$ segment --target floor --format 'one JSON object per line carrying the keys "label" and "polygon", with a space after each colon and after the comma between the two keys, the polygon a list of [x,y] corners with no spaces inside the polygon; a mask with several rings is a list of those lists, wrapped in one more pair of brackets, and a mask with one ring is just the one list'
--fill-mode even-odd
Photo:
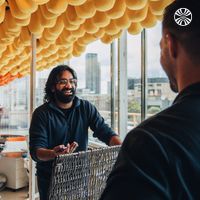
{"label": "floor", "polygon": [[15,191],[11,189],[9,189],[7,188],[0,192],[0,200],[27,200],[28,198],[28,187],[24,187],[26,188],[19,189]]}

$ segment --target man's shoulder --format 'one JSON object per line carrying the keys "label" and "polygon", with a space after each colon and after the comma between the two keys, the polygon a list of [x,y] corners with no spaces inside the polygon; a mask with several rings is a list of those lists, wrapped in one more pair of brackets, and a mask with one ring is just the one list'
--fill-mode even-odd
{"label": "man's shoulder", "polygon": [[176,117],[175,113],[176,109],[174,105],[172,106],[171,106],[163,110],[152,116],[151,116],[142,122],[141,123],[138,127],[147,127],[152,124],[164,122],[167,123],[171,123],[170,120],[170,119],[174,119]]}
{"label": "man's shoulder", "polygon": [[39,106],[34,110],[42,110],[49,109],[49,103],[43,103],[43,104]]}
{"label": "man's shoulder", "polygon": [[154,137],[160,136],[159,137],[163,136],[167,134],[169,129],[171,129],[171,126],[176,117],[173,112],[173,108],[172,106],[154,115],[143,121],[137,126],[130,131],[130,135],[134,134],[145,135],[150,135]]}
{"label": "man's shoulder", "polygon": [[92,103],[87,100],[76,97],[78,98],[79,106],[85,107],[89,107],[94,106]]}
{"label": "man's shoulder", "polygon": [[43,113],[47,112],[50,108],[49,107],[49,103],[45,103],[37,107],[34,111],[34,113]]}
{"label": "man's shoulder", "polygon": [[97,113],[97,109],[96,108],[92,103],[87,100],[83,99],[79,99],[79,106],[76,107],[82,112],[86,114],[86,113],[90,114],[88,113],[92,114]]}

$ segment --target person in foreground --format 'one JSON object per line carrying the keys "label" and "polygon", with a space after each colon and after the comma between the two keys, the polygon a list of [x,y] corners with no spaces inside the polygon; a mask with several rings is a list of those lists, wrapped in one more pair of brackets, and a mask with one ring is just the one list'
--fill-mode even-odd
{"label": "person in foreground", "polygon": [[[200,1],[192,0],[176,0],[165,9],[162,25],[162,38],[160,43],[161,51],[161,64],[169,79],[172,90],[179,93],[174,101],[172,106],[150,118],[146,120],[134,129],[129,132],[124,141],[113,169],[107,181],[107,184],[101,196],[100,200],[169,200],[185,200],[200,199],[200,98]],[[186,26],[179,26],[174,20],[174,13],[181,8],[188,8],[192,13],[192,22]],[[189,12],[188,14],[181,19],[189,18]]]}
{"label": "person in foreground", "polygon": [[57,155],[71,153],[75,151],[82,151],[87,149],[88,141],[88,128],[90,127],[94,134],[92,135],[108,145],[120,145],[121,141],[117,135],[104,121],[104,120],[97,110],[92,104],[85,100],[80,99],[76,96],[77,76],[73,69],[66,65],[59,65],[51,71],[51,72],[46,83],[45,91],[44,104],[36,109],[33,114],[29,132],[30,132],[30,153],[33,160],[37,162],[36,166],[37,170],[38,187],[40,196],[40,200],[44,200],[48,199],[48,189],[49,187],[53,160]]}

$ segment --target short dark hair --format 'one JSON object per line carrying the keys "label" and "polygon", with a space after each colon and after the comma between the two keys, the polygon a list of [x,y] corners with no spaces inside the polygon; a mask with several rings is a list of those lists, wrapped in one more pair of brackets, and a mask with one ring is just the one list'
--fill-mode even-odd
{"label": "short dark hair", "polygon": [[54,87],[57,82],[58,82],[60,77],[64,71],[69,71],[72,75],[74,79],[77,79],[77,75],[75,71],[70,67],[67,65],[58,65],[57,67],[53,68],[49,75],[49,76],[46,83],[44,91],[45,95],[43,100],[45,104],[45,102],[55,101],[54,97],[54,93],[52,91],[53,85]]}
{"label": "short dark hair", "polygon": [[[190,56],[192,58],[199,61],[200,53],[200,1],[198,0],[175,0],[174,2],[165,8],[165,10],[162,25],[163,23],[163,30],[168,30],[181,44]],[[181,26],[176,23],[174,19],[174,16],[175,12],[180,8],[186,8],[190,10],[192,14],[192,19],[191,23],[185,26]]]}

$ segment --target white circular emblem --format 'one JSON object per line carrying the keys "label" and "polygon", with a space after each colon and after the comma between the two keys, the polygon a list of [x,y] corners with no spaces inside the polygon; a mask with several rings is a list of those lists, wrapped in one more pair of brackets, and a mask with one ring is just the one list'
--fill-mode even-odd
{"label": "white circular emblem", "polygon": [[192,14],[190,10],[186,8],[181,8],[177,10],[174,15],[174,19],[177,24],[181,26],[186,26],[190,24],[192,20]]}

